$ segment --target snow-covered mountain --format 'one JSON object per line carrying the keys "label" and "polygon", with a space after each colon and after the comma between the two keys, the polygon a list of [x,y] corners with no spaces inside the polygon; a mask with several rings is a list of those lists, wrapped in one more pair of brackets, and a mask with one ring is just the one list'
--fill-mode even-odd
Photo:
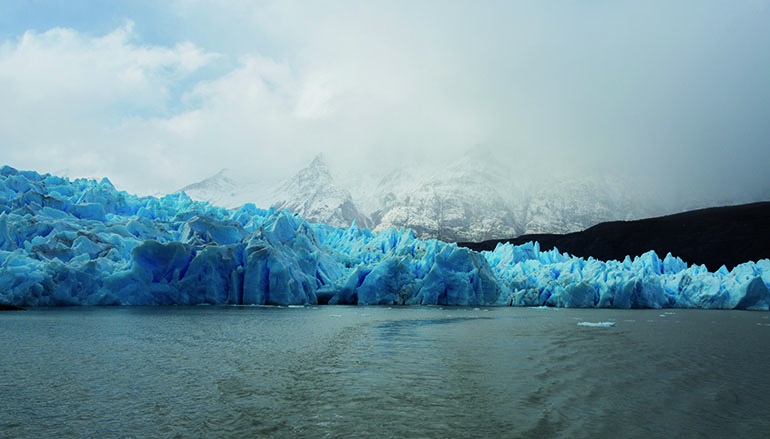
{"label": "snow-covered mountain", "polygon": [[301,170],[292,178],[280,185],[275,192],[275,201],[271,204],[278,209],[286,209],[299,214],[308,221],[323,223],[338,227],[347,227],[355,220],[360,227],[372,227],[369,218],[359,212],[349,191],[337,185],[331,175],[322,155],[317,155],[309,166]]}
{"label": "snow-covered mountain", "polygon": [[368,212],[374,225],[374,231],[378,232],[391,228],[412,228],[420,237],[454,241],[481,240],[491,237],[516,236],[520,232],[509,195],[511,190],[510,179],[506,179],[507,170],[466,157],[443,168],[422,171],[406,169],[396,171],[381,178],[374,187],[377,198],[373,200],[354,193],[354,199],[359,199],[370,208]]}
{"label": "snow-covered mountain", "polygon": [[[368,211],[377,232],[391,228],[412,227],[421,237],[455,241],[477,241],[536,233],[567,233],[582,230],[603,221],[636,219],[659,214],[660,210],[647,207],[648,203],[638,204],[639,195],[620,181],[605,177],[561,177],[543,176],[535,181],[503,163],[472,154],[468,154],[458,161],[419,178],[404,171],[399,171],[382,179],[379,184],[380,203],[378,209]],[[354,191],[354,200],[359,199]]]}
{"label": "snow-covered mountain", "polygon": [[328,224],[338,227],[347,227],[355,220],[360,227],[372,227],[368,216],[360,213],[353,202],[350,192],[336,184],[322,156],[318,155],[308,166],[286,181],[260,181],[247,175],[240,175],[226,168],[215,175],[199,182],[186,186],[180,190],[196,200],[205,200],[222,207],[235,208],[249,202],[261,207],[274,207],[278,209],[288,209],[300,215],[308,221]]}
{"label": "snow-covered mountain", "polygon": [[413,166],[380,175],[343,175],[335,179],[322,156],[318,156],[305,168],[289,179],[279,182],[261,182],[227,170],[181,189],[194,199],[204,200],[226,207],[237,207],[246,202],[253,202],[262,208],[270,206],[295,212],[312,222],[321,222],[340,227],[349,226],[354,219],[358,225],[378,232],[391,228],[411,228],[421,238],[435,238],[446,241],[475,241],[516,236],[529,233],[567,233],[581,230],[603,221],[635,219],[667,213],[637,204],[627,184],[605,177],[557,178],[545,176],[534,183],[506,165],[474,154],[469,154],[455,162],[442,167]]}
{"label": "snow-covered mountain", "polygon": [[525,234],[548,233],[567,233],[580,231],[599,223],[609,221],[638,219],[663,214],[661,210],[639,202],[641,194],[631,195],[633,189],[619,181],[606,177],[593,176],[551,181],[547,184],[519,193],[517,199],[519,224]]}
{"label": "snow-covered mountain", "polygon": [[215,205],[228,208],[237,208],[246,203],[253,203],[258,206],[269,206],[273,203],[277,189],[277,182],[259,179],[251,175],[239,173],[231,169],[223,169],[216,174],[199,182],[191,184],[180,189],[195,200],[208,201]]}

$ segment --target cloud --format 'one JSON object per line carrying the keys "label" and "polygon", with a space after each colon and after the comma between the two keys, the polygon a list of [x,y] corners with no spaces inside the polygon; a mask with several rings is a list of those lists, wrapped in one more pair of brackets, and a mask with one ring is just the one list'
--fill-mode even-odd
{"label": "cloud", "polygon": [[40,33],[28,31],[16,41],[7,41],[0,46],[0,100],[6,104],[0,110],[0,139],[5,157],[18,166],[51,171],[66,168],[77,174],[93,175],[108,174],[120,167],[131,167],[140,179],[142,162],[121,162],[126,153],[123,149],[144,150],[145,145],[133,145],[113,136],[129,120],[162,117],[169,112],[175,98],[174,87],[195,71],[217,59],[218,55],[204,52],[191,43],[182,42],[172,47],[145,46],[136,42],[131,21],[103,36],[91,37],[72,29],[56,28]]}
{"label": "cloud", "polygon": [[[447,160],[475,147],[496,153],[520,178],[535,181],[560,173],[585,174],[611,172],[628,176],[662,196],[670,192],[717,192],[728,198],[751,192],[755,198],[770,190],[765,164],[770,162],[770,82],[770,28],[766,27],[767,3],[702,2],[699,7],[667,2],[638,3],[446,2],[265,2],[200,0],[193,2],[171,2],[104,35],[63,28],[29,33],[0,45],[0,100],[13,103],[0,109],[0,148],[12,165],[50,171],[66,167],[78,175],[107,175],[122,188],[145,193],[171,191],[228,167],[238,167],[266,178],[290,174],[320,151],[338,168],[383,169],[408,162]],[[137,30],[143,23],[172,23],[161,42],[144,40]]]}
{"label": "cloud", "polygon": [[215,59],[216,55],[202,52],[189,42],[178,43],[174,48],[141,46],[133,42],[133,23],[129,21],[125,25],[102,37],[88,37],[72,29],[55,28],[42,33],[28,31],[15,43],[5,42],[0,50],[0,70],[6,93],[14,92],[21,103],[27,102],[49,107],[64,102],[74,111],[90,114],[102,114],[105,109],[122,112],[125,106],[139,111],[162,112],[169,99],[169,87],[173,81],[177,81]]}

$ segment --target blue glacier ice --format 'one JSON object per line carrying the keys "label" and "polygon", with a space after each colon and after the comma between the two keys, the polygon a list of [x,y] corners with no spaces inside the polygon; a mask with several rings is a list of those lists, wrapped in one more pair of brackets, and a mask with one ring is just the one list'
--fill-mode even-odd
{"label": "blue glacier ice", "polygon": [[346,229],[309,223],[285,210],[265,210],[248,203],[238,210],[223,209],[177,194],[160,197],[140,197],[116,190],[109,180],[68,179],[5,167],[0,168],[0,303],[20,306],[222,304],[295,305],[320,303],[359,304],[493,305],[628,308],[700,308],[769,310],[770,260],[743,263],[730,271],[723,268],[711,273],[704,266],[690,265],[669,254],[662,260],[653,252],[620,261],[602,261],[572,257],[555,250],[541,252],[537,242],[518,246],[502,244],[493,251],[480,253],[434,240],[418,240],[411,230],[390,230],[377,234],[354,225]]}

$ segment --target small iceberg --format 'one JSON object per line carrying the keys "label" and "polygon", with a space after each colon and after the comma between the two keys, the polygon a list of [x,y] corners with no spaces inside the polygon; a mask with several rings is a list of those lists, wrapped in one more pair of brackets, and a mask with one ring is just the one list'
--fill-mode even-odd
{"label": "small iceberg", "polygon": [[579,326],[594,327],[613,327],[617,324],[614,322],[587,322],[583,321],[576,324]]}

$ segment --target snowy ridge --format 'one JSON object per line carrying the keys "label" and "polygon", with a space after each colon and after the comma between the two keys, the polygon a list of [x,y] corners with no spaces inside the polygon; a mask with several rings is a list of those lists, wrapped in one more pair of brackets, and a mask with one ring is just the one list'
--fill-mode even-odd
{"label": "snowy ridge", "polygon": [[272,204],[277,188],[275,182],[263,181],[251,176],[246,176],[229,169],[222,169],[216,174],[199,182],[183,187],[179,192],[184,192],[194,199],[201,201],[207,201],[214,205],[231,209],[240,207],[247,203],[264,206],[268,206]]}
{"label": "snowy ridge", "polygon": [[264,207],[287,208],[309,221],[347,227],[355,220],[357,224],[379,232],[391,228],[410,228],[421,238],[457,242],[480,241],[505,238],[534,233],[566,233],[578,231],[604,221],[636,219],[670,212],[660,209],[640,208],[631,202],[630,189],[619,182],[604,177],[556,178],[539,179],[538,184],[525,185],[520,181],[517,171],[479,154],[470,153],[445,166],[413,165],[380,175],[363,175],[343,174],[340,179],[334,179],[321,154],[307,167],[285,182],[256,182],[249,178],[224,171],[200,182],[181,189],[194,199],[229,208],[236,208],[248,202]]}
{"label": "snowy ridge", "polygon": [[554,306],[571,307],[769,309],[770,260],[747,262],[730,271],[722,269],[712,273],[702,266],[691,266],[668,254],[662,261],[653,251],[631,260],[604,262],[571,257],[556,250],[541,252],[536,242],[520,246],[499,245],[494,251],[479,253],[435,240],[419,240],[411,230],[388,229],[378,234],[354,226],[342,228],[310,223],[286,210],[262,210],[249,203],[234,211],[191,200],[184,194],[142,198],[116,190],[108,180],[74,180],[6,167],[0,168],[0,303],[21,306],[96,305],[245,304],[296,305],[320,303]]}
{"label": "snowy ridge", "polygon": [[369,227],[369,218],[359,213],[348,191],[337,186],[334,181],[321,155],[319,155],[310,164],[282,186],[277,192],[278,201],[272,204],[276,209],[287,209],[298,214],[309,221],[322,223],[338,227],[348,227],[354,222],[363,227]]}
{"label": "snowy ridge", "polygon": [[215,205],[227,208],[238,208],[248,203],[266,207],[274,207],[278,209],[287,209],[300,215],[310,222],[327,224],[339,227],[348,227],[354,222],[363,227],[371,227],[369,217],[359,212],[349,192],[336,184],[320,153],[310,164],[288,180],[280,182],[259,180],[249,176],[239,175],[226,169],[200,182],[189,185],[180,190],[195,200],[207,201]]}
{"label": "snowy ridge", "polygon": [[[602,222],[617,220],[630,220],[653,216],[662,212],[647,208],[635,207],[646,203],[632,203],[628,194],[633,191],[619,182],[605,177],[583,177],[554,181],[549,184],[534,188],[520,194],[520,227],[524,230],[524,234],[553,233],[568,233],[580,231]],[[641,198],[638,193],[634,198]]]}
{"label": "snowy ridge", "polygon": [[386,177],[378,186],[385,194],[381,199],[379,210],[371,215],[377,232],[393,228],[412,228],[420,238],[438,239],[449,242],[469,240],[474,241],[484,240],[487,236],[508,237],[518,235],[519,227],[509,195],[513,191],[510,183],[505,181],[506,170],[479,162],[465,159],[444,168],[425,173],[421,178],[414,178],[416,171],[409,172],[399,171]]}

